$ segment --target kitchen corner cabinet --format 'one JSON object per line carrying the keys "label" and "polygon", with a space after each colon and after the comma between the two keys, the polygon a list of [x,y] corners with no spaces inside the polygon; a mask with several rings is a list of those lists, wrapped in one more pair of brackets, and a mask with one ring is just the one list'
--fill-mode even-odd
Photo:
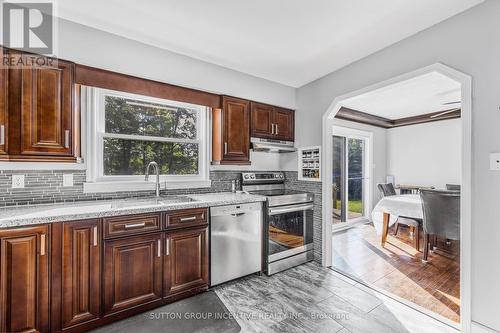
{"label": "kitchen corner cabinet", "polygon": [[62,327],[63,329],[98,319],[100,315],[100,308],[101,286],[100,282],[101,272],[101,261],[100,257],[102,232],[101,223],[98,219],[64,223],[62,233]]}
{"label": "kitchen corner cabinet", "polygon": [[164,275],[164,293],[166,297],[185,291],[208,284],[208,229],[206,225],[205,227],[182,231],[171,232],[166,234],[165,244]]}
{"label": "kitchen corner cabinet", "polygon": [[213,125],[212,129],[213,137],[212,144],[213,142],[212,156],[214,164],[243,164],[241,165],[250,164],[249,156],[250,144],[250,101],[232,97],[222,96],[222,109],[214,109],[212,116]]}
{"label": "kitchen corner cabinet", "polygon": [[4,230],[0,230],[0,332],[47,332],[49,328],[49,250],[49,225],[41,225],[40,226],[28,227]]}
{"label": "kitchen corner cabinet", "polygon": [[253,102],[251,104],[251,137],[289,141],[294,141],[294,111],[261,103]]}
{"label": "kitchen corner cabinet", "polygon": [[[74,75],[74,64],[63,60],[57,60],[53,66],[41,67],[9,68],[8,73],[8,78],[3,80],[8,82],[7,87],[6,99],[8,118],[8,140],[9,144],[5,151],[4,159],[16,161],[75,161],[78,154],[79,130],[79,117],[76,102]],[[10,50],[8,55],[27,59],[30,55]]]}

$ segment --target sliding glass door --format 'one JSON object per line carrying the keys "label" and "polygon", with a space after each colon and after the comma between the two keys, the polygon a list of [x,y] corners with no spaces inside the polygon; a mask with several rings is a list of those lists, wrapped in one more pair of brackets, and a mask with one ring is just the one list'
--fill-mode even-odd
{"label": "sliding glass door", "polygon": [[333,197],[333,213],[332,220],[334,224],[350,222],[365,216],[366,197],[367,171],[365,164],[366,156],[366,139],[347,135],[336,135],[332,137],[333,142],[332,169],[333,185],[332,189]]}

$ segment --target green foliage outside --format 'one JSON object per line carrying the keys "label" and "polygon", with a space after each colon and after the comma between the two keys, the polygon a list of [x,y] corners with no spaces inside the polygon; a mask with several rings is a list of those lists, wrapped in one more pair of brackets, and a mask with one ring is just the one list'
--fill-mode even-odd
{"label": "green foliage outside", "polygon": [[[359,213],[362,214],[363,212],[363,205],[361,200],[350,200],[348,203],[348,211],[355,213]],[[335,208],[336,208],[340,209],[341,205],[341,201],[339,200],[337,200],[337,204]]]}
{"label": "green foliage outside", "polygon": [[[104,175],[141,175],[145,173],[145,168],[150,161],[155,161],[160,165],[160,174],[198,174],[198,144],[194,143],[161,142],[157,141],[123,139],[119,138],[104,138]],[[185,108],[172,107],[167,109],[164,105],[140,106],[133,104],[142,102],[111,96],[106,96],[105,105],[105,119],[106,133],[134,135],[166,138],[187,139],[196,139],[196,111]]]}

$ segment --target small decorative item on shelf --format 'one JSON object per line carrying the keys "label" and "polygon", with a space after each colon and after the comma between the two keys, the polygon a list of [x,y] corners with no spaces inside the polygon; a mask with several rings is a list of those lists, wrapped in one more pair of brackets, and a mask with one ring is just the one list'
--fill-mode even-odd
{"label": "small decorative item on shelf", "polygon": [[321,181],[321,172],[320,174],[321,166],[321,146],[315,146],[313,147],[309,147],[299,148],[298,160],[298,169],[299,167],[298,178],[299,180],[316,181]]}

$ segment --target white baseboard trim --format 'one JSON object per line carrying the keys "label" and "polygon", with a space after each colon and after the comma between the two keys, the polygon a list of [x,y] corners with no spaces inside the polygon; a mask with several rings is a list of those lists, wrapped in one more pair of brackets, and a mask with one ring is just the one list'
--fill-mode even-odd
{"label": "white baseboard trim", "polygon": [[499,331],[494,330],[490,328],[476,322],[472,321],[471,326],[471,333],[499,333]]}

